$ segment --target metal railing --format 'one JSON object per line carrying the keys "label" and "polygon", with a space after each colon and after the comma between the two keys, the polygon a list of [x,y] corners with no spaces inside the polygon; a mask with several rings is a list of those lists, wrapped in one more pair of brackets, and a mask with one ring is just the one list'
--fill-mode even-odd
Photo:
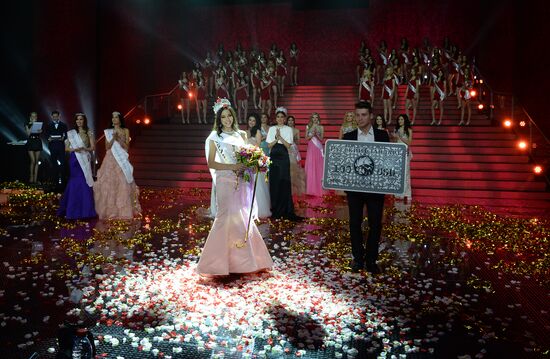
{"label": "metal railing", "polygon": [[[550,185],[549,171],[545,171],[550,169],[550,141],[526,110],[512,93],[495,91],[487,82],[485,78],[476,66],[473,66],[476,77],[476,85],[480,94],[479,102],[488,101],[488,114],[494,125],[508,127],[510,131],[516,135],[518,151],[525,151],[534,167],[538,165],[541,167],[546,183]],[[504,125],[507,120],[509,120],[509,126]]]}

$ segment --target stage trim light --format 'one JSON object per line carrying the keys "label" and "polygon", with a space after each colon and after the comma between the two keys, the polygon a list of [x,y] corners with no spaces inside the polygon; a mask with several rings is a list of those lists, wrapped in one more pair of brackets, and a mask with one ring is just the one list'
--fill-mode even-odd
{"label": "stage trim light", "polygon": [[135,123],[138,124],[142,123],[141,122],[141,120],[140,119],[136,119]]}
{"label": "stage trim light", "polygon": [[149,118],[145,118],[144,120],[144,124],[147,125],[148,125],[152,122],[151,121]]}
{"label": "stage trim light", "polygon": [[504,127],[508,128],[512,127],[512,121],[509,119],[505,119],[503,122]]}
{"label": "stage trim light", "polygon": [[483,110],[484,109],[484,105],[480,103],[478,106],[478,108],[479,110]]}
{"label": "stage trim light", "polygon": [[521,140],[517,143],[517,147],[522,150],[525,150],[527,147],[527,142],[522,140]]}
{"label": "stage trim light", "polygon": [[177,107],[177,109],[181,111],[183,108],[184,107],[180,104],[178,104]]}
{"label": "stage trim light", "polygon": [[526,126],[526,122],[524,121],[520,121],[519,124],[519,126],[524,127]]}
{"label": "stage trim light", "polygon": [[191,92],[189,92],[188,96],[189,98],[193,98],[193,93]]}
{"label": "stage trim light", "polygon": [[477,95],[477,91],[475,90],[471,90],[470,93],[470,95],[472,98],[476,96]]}
{"label": "stage trim light", "polygon": [[483,84],[483,79],[480,79],[479,82],[481,84]]}
{"label": "stage trim light", "polygon": [[538,175],[539,173],[540,175],[543,171],[543,167],[539,165],[535,165],[533,168],[533,172]]}

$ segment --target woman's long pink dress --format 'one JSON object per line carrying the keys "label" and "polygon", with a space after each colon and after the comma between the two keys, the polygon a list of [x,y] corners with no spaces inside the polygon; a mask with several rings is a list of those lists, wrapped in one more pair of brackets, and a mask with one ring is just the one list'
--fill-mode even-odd
{"label": "woman's long pink dress", "polygon": [[306,181],[306,194],[316,196],[321,196],[326,192],[322,187],[322,182],[324,171],[324,157],[322,149],[322,142],[317,137],[313,137],[308,143],[305,165]]}
{"label": "woman's long pink dress", "polygon": [[[215,220],[208,236],[196,269],[199,274],[208,275],[227,275],[231,273],[250,273],[272,268],[273,263],[267,248],[254,220],[250,221],[249,238],[242,248],[237,245],[244,241],[249,217],[250,203],[251,197],[248,192],[252,190],[252,184],[244,181],[241,177],[237,180],[236,174],[229,170],[215,170],[215,197],[217,209]],[[219,143],[221,149],[227,141],[240,146],[245,143],[238,134],[234,139],[220,138]],[[219,162],[234,163],[234,159],[230,158],[231,149],[226,152],[225,160],[215,159]],[[230,135],[221,134],[225,137],[229,137]]]}

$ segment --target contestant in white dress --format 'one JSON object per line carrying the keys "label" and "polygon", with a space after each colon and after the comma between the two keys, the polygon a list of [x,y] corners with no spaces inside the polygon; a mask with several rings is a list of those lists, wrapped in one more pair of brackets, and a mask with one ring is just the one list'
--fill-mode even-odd
{"label": "contestant in white dress", "polygon": [[[246,134],[238,130],[235,111],[231,108],[228,100],[224,99],[215,103],[214,108],[216,115],[214,129],[206,141],[208,165],[213,175],[216,192],[215,197],[217,210],[213,225],[207,239],[197,266],[197,272],[202,275],[227,275],[231,273],[250,273],[272,268],[273,263],[262,237],[252,219],[249,224],[250,198],[251,184],[236,176],[244,170],[244,164],[236,164],[235,149],[245,144]],[[248,224],[249,228],[248,240],[244,242]]]}
{"label": "contestant in white dress", "polygon": [[[254,205],[258,207],[255,212],[259,218],[267,218],[271,216],[271,209],[270,196],[268,183],[266,180],[266,173],[261,172],[257,174],[258,178],[256,188],[255,203]],[[248,139],[248,143],[256,146],[260,146],[262,139],[261,127],[259,119],[256,114],[251,114],[248,118],[248,124],[249,130],[247,133]]]}

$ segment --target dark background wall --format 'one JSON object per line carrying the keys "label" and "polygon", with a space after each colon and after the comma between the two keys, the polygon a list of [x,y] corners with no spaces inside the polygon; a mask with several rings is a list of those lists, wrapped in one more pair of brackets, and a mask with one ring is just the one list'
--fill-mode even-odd
{"label": "dark background wall", "polygon": [[147,94],[166,91],[175,85],[179,73],[194,61],[203,59],[207,50],[214,50],[221,41],[229,50],[239,42],[245,47],[256,46],[267,48],[274,42],[286,49],[294,40],[301,50],[300,67],[301,84],[351,84],[360,41],[364,39],[373,51],[380,39],[385,39],[390,47],[397,47],[401,37],[407,37],[411,45],[417,45],[426,35],[434,45],[440,45],[446,35],[476,61],[495,89],[516,92],[540,124],[550,132],[550,126],[545,126],[543,84],[549,80],[545,42],[548,32],[548,8],[542,0],[525,4],[518,1],[442,1],[372,0],[367,3],[353,2],[354,7],[338,8],[339,2],[324,2],[322,7],[310,8],[307,2],[281,2],[199,6],[196,1],[94,0],[65,1],[61,0],[8,2],[2,15],[0,68],[3,74],[0,86],[0,115],[3,137],[11,140],[23,137],[21,128],[30,110],[37,110],[43,120],[53,108],[60,109],[66,122],[75,111],[85,111],[99,130],[107,125],[112,110],[127,111]]}

